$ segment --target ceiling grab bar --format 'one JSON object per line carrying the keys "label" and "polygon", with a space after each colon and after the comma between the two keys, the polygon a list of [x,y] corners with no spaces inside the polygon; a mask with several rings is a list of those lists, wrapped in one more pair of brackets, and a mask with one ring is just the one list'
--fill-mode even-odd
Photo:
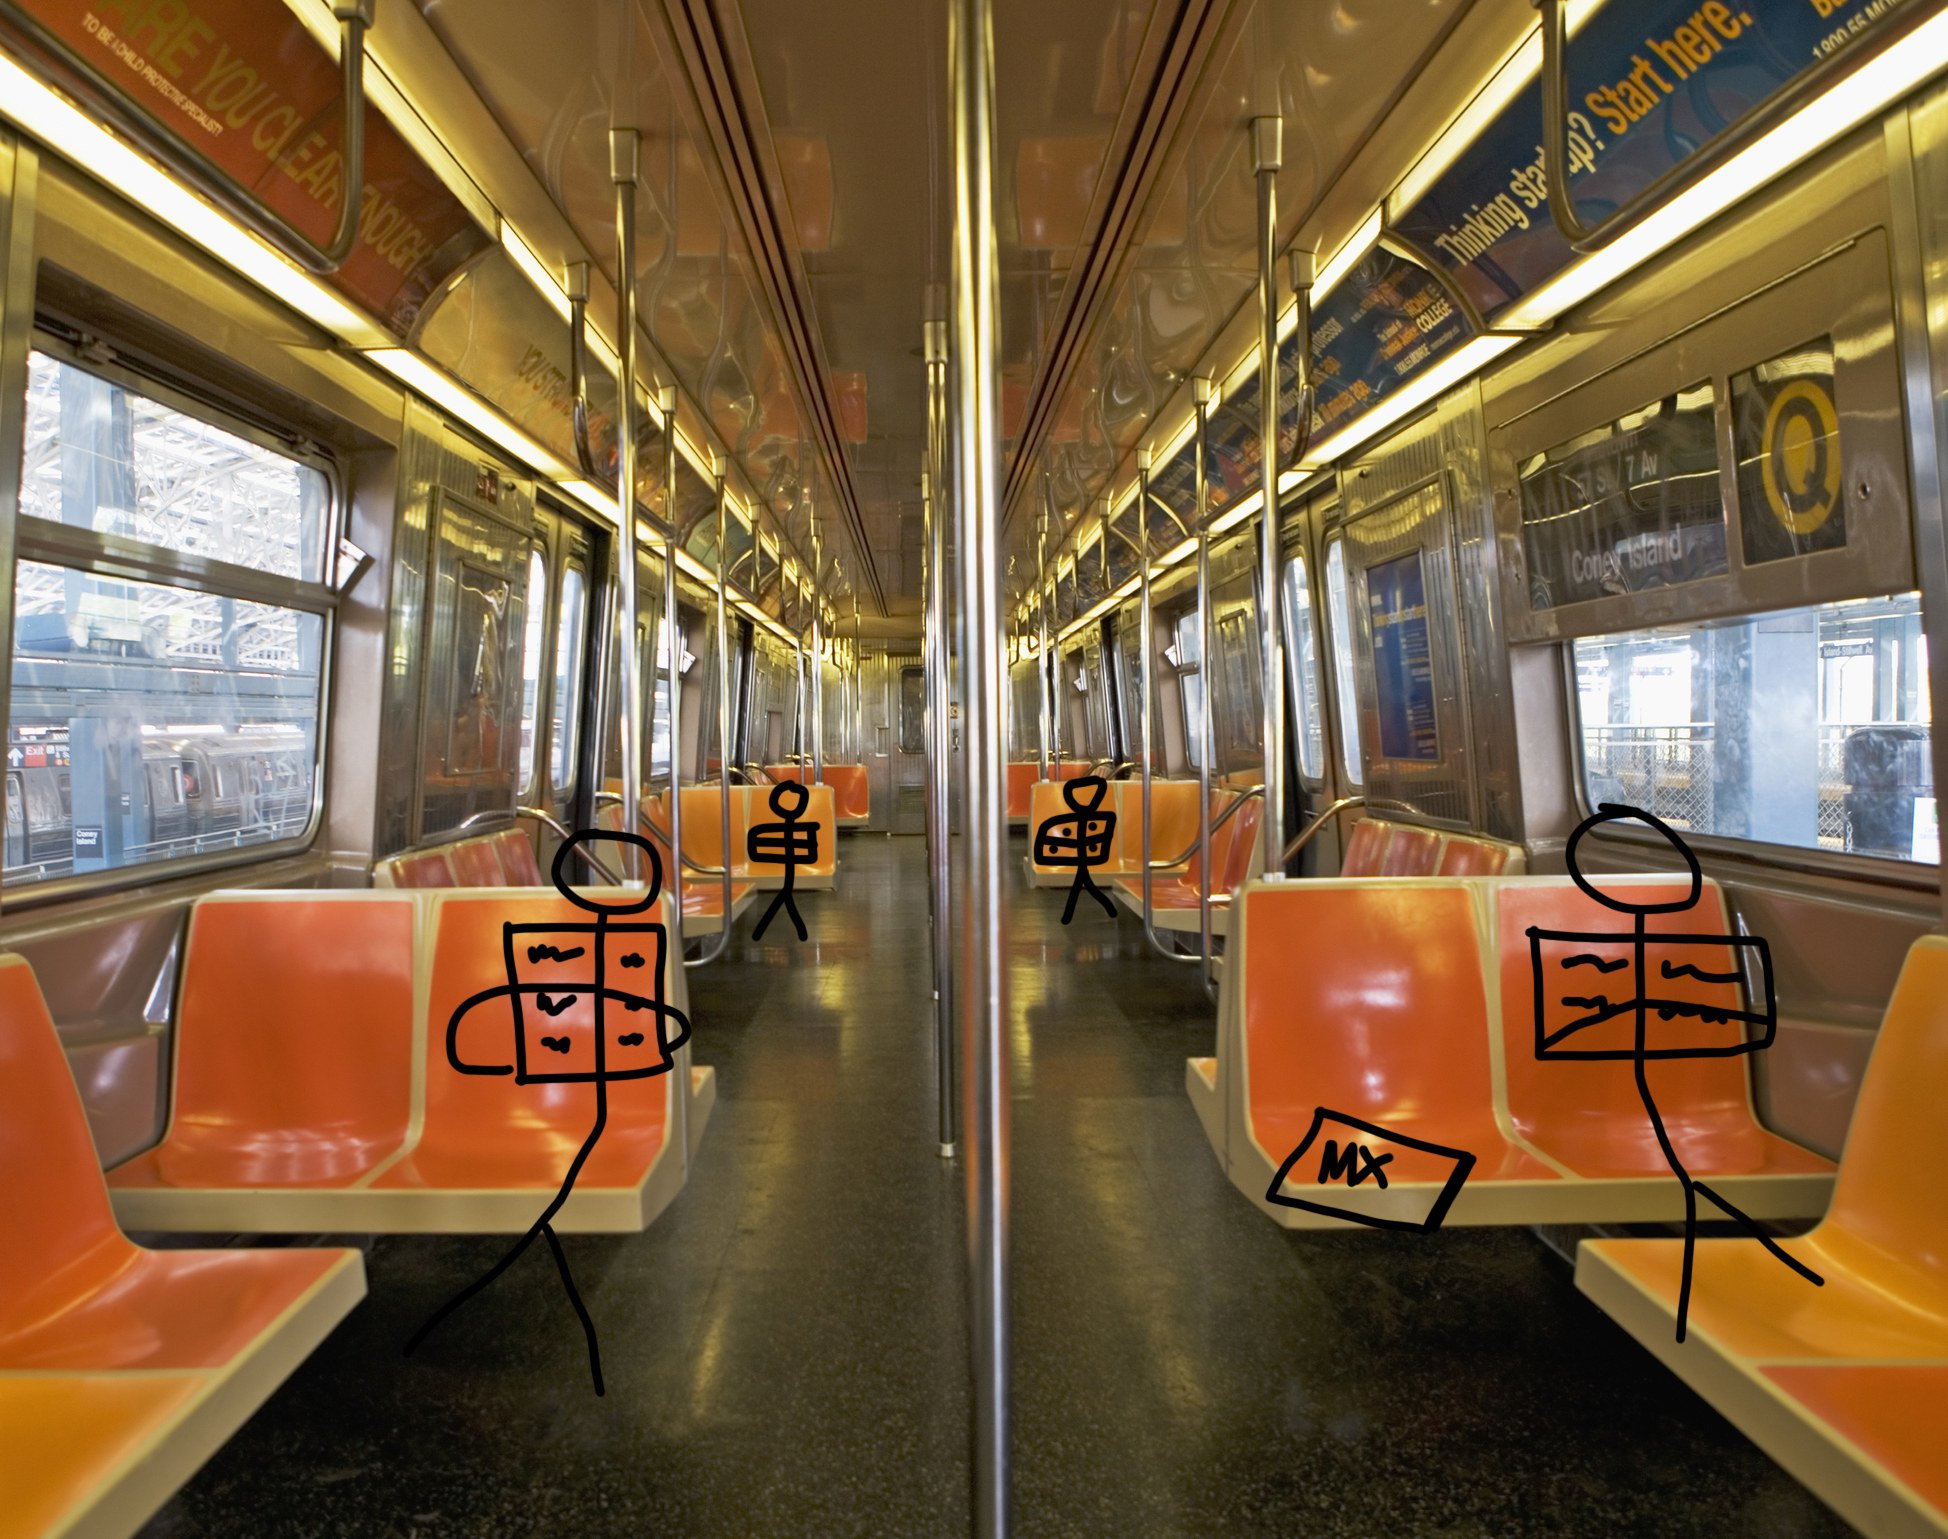
{"label": "ceiling grab bar", "polygon": [[565,287],[570,309],[570,371],[569,388],[572,416],[572,434],[579,468],[584,478],[603,492],[614,495],[615,478],[598,466],[590,437],[590,410],[588,401],[587,334],[586,309],[590,290],[588,261],[567,263]]}

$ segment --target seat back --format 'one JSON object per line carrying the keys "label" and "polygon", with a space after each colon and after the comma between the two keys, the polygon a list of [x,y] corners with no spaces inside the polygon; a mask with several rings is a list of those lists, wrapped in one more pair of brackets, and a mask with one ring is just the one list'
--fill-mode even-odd
{"label": "seat back", "polygon": [[374,885],[378,887],[416,889],[449,888],[458,885],[444,848],[405,851],[374,864]]}
{"label": "seat back", "polygon": [[1495,841],[1476,839],[1463,836],[1450,836],[1444,841],[1436,871],[1437,875],[1470,876],[1494,876],[1503,874],[1513,852],[1510,846]]}
{"label": "seat back", "polygon": [[62,1299],[80,1296],[101,1285],[133,1250],[112,1217],[96,1153],[76,1087],[32,968],[22,957],[0,954],[0,1177],[7,1189],[7,1243],[0,1246],[0,1340],[58,1309]]}
{"label": "seat back", "polygon": [[1011,819],[1024,819],[1029,816],[1031,789],[1039,775],[1039,763],[1009,762],[1006,768],[1007,791],[1006,816]]}
{"label": "seat back", "polygon": [[[449,1029],[461,1060],[481,1067],[518,1063],[515,1013],[504,995],[475,1005],[453,1026],[454,1013],[475,996],[508,985],[509,951],[524,984],[560,980],[569,1007],[554,1014],[523,1008],[528,1072],[586,1072],[592,1065],[592,914],[553,892],[482,894],[459,892],[433,898],[429,921],[433,934],[426,1040],[425,1143],[445,1149],[467,1148],[468,1185],[526,1184],[538,1149],[554,1154],[551,1168],[560,1176],[594,1124],[596,1089],[591,1082],[517,1083],[514,1074],[468,1074],[455,1071],[448,1059]],[[664,1126],[671,1073],[608,1085],[608,1116],[611,1129],[645,1131]],[[655,938],[615,928],[607,939],[606,987],[645,993],[659,961]],[[655,1060],[657,1027],[642,1013],[621,1013],[612,1002],[605,1009],[609,1068],[641,1067]],[[664,1001],[685,1008],[683,969],[664,946],[660,953]],[[613,925],[661,924],[667,940],[670,904],[667,892],[652,912],[614,918]],[[563,960],[530,957],[529,946],[583,947],[584,955]],[[585,1170],[599,1180],[607,1168],[600,1143]],[[546,927],[534,934],[503,938],[507,923]],[[616,902],[615,888],[581,889],[598,901]],[[571,1050],[558,1058],[543,1038],[568,1039]],[[645,1042],[626,1046],[618,1038],[639,1030]],[[632,954],[646,958],[641,970],[621,965]]]}
{"label": "seat back", "polygon": [[870,816],[870,790],[866,765],[838,765],[826,764],[823,770],[824,782],[833,788],[837,816],[842,818],[861,819]]}
{"label": "seat back", "polygon": [[1948,1119],[1941,1110],[1941,1089],[1948,1084],[1948,937],[1927,934],[1913,942],[1886,1011],[1856,1101],[1826,1225],[1922,1276],[1936,1300],[1948,1299],[1948,1205],[1941,1196],[1948,1179]]}
{"label": "seat back", "polygon": [[410,1114],[417,901],[411,893],[252,891],[214,894],[198,900],[190,918],[177,1022],[172,1129],[157,1157],[159,1173],[172,1184],[297,1186],[337,1183],[373,1165],[404,1142]]}
{"label": "seat back", "polygon": [[1231,893],[1253,874],[1264,810],[1262,799],[1253,796],[1235,812],[1226,827],[1230,839],[1222,851],[1223,859],[1214,866],[1218,878],[1214,892]]}
{"label": "seat back", "polygon": [[[491,841],[500,862],[508,886],[541,886],[544,880],[536,858],[534,845],[519,827],[510,827],[493,836]],[[614,809],[619,815],[620,807]]]}
{"label": "seat back", "polygon": [[1430,876],[1435,873],[1440,851],[1440,836],[1433,831],[1404,825],[1397,825],[1392,828],[1380,866],[1380,874],[1387,876]]}
{"label": "seat back", "polygon": [[[782,876],[786,868],[782,861],[754,860],[749,855],[748,836],[750,829],[782,821],[769,805],[770,787],[733,787],[736,802],[733,821],[738,874]],[[828,785],[805,786],[809,798],[795,822],[817,829],[817,860],[797,866],[797,875],[825,875],[836,869],[836,822],[834,790]]]}
{"label": "seat back", "polygon": [[[1629,1175],[1666,1169],[1628,1057],[1592,1060],[1537,1057],[1535,1002],[1538,982],[1528,934],[1530,927],[1572,935],[1540,944],[1545,1031],[1553,1037],[1597,1011],[1597,1001],[1634,999],[1632,915],[1601,906],[1565,877],[1505,878],[1489,887],[1499,954],[1507,1110],[1516,1129],[1540,1148],[1559,1154],[1583,1176]],[[1681,1159],[1698,1171],[1744,1168],[1760,1159],[1764,1136],[1752,1113],[1743,1056],[1653,1060],[1645,1072],[1661,1117]],[[1661,947],[1653,943],[1646,956],[1647,988],[1689,1007],[1669,1015],[1652,1009],[1646,1021],[1646,1049],[1734,1048],[1746,1038],[1744,1022],[1734,1019],[1709,1020],[1698,1011],[1743,1009],[1739,985],[1664,973],[1664,965],[1735,977],[1739,968],[1729,946],[1694,943]],[[1645,917],[1648,935],[1722,935],[1730,926],[1717,883],[1706,880],[1695,907]],[[1563,1036],[1549,1051],[1631,1052],[1635,1031],[1634,1009]],[[1639,905],[1682,901],[1689,879],[1671,876],[1601,876],[1593,879],[1600,890]],[[1591,964],[1561,965],[1578,955],[1627,964],[1604,971]]]}
{"label": "seat back", "polygon": [[1342,858],[1340,875],[1346,877],[1367,877],[1379,875],[1392,829],[1390,825],[1375,819],[1364,818],[1355,823]]}
{"label": "seat back", "polygon": [[[1302,1130],[1317,1106],[1382,1124],[1443,1114],[1455,1127],[1492,1127],[1491,1068],[1479,938],[1471,894],[1462,882],[1385,883],[1326,881],[1252,885],[1233,907],[1230,947],[1243,949],[1243,1019],[1250,1111],[1262,1139],[1268,1126]],[[1290,1150],[1266,1148],[1275,1162]]]}
{"label": "seat back", "polygon": [[497,887],[506,885],[506,875],[492,841],[486,838],[461,840],[447,848],[447,856],[457,887]]}

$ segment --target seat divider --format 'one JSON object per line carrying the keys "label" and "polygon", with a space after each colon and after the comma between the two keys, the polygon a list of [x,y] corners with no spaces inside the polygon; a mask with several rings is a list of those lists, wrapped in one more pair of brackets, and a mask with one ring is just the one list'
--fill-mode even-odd
{"label": "seat divider", "polygon": [[436,924],[432,910],[441,897],[441,889],[416,890],[412,897],[413,948],[413,994],[409,1091],[409,1113],[406,1134],[399,1147],[350,1185],[350,1190],[366,1189],[419,1146],[423,1136],[426,1115],[427,1059],[430,1031],[428,1018]]}
{"label": "seat divider", "polygon": [[1492,877],[1459,878],[1469,889],[1476,926],[1486,1004],[1485,1018],[1488,1040],[1492,1113],[1497,1127],[1506,1140],[1552,1170],[1565,1181],[1576,1182],[1585,1179],[1527,1139],[1516,1128],[1509,1105],[1500,951],[1499,879]]}

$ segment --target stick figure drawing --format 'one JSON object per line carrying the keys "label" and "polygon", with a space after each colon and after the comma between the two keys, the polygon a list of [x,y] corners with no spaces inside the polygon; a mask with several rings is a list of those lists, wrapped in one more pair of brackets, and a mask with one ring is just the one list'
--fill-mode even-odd
{"label": "stick figure drawing", "polygon": [[814,865],[819,859],[817,823],[798,823],[810,801],[810,792],[796,781],[784,781],[772,788],[768,800],[772,811],[783,821],[753,825],[747,832],[747,855],[750,862],[783,863],[785,870],[783,885],[753,931],[753,940],[760,939],[781,905],[787,910],[801,942],[809,935],[793,898],[796,868],[801,864]]}
{"label": "stick figure drawing", "polygon": [[[1116,916],[1115,903],[1092,882],[1090,867],[1108,862],[1117,816],[1114,811],[1099,811],[1109,786],[1103,777],[1090,775],[1063,781],[1062,795],[1070,811],[1045,819],[1036,831],[1032,859],[1036,864],[1057,868],[1073,866],[1076,870],[1061,922],[1070,924],[1078,897],[1085,888],[1098,901],[1113,920]],[[1085,792],[1089,796],[1086,805],[1081,798]]]}
{"label": "stick figure drawing", "polygon": [[[609,1085],[668,1074],[691,1029],[685,1014],[664,1002],[667,950],[667,928],[658,922],[616,923],[615,918],[649,911],[658,903],[662,877],[660,857],[650,841],[629,833],[579,831],[558,848],[551,870],[553,885],[572,904],[595,915],[591,923],[503,925],[507,983],[475,994],[456,1007],[447,1025],[447,1057],[452,1070],[463,1075],[512,1076],[516,1085],[593,1084],[595,1095],[594,1122],[554,1196],[536,1220],[493,1267],[438,1309],[405,1345],[408,1356],[449,1316],[500,1277],[538,1236],[545,1238],[587,1342],[595,1394],[605,1393],[595,1326],[578,1292],[553,1224],[608,1124]],[[621,889],[626,901],[602,904],[568,885],[567,864],[577,847],[603,840],[632,845],[643,852],[648,878],[646,890]],[[509,1063],[473,1063],[459,1056],[458,1033],[467,1015],[498,1000],[511,1005],[512,1039]]]}
{"label": "stick figure drawing", "polygon": [[[1675,1339],[1685,1340],[1700,1193],[1750,1233],[1778,1260],[1817,1286],[1823,1278],[1790,1255],[1749,1216],[1685,1168],[1656,1104],[1647,1072],[1650,1061],[1751,1055],[1771,1045],[1776,1031],[1777,1014],[1769,952],[1764,939],[1750,935],[1673,933],[1647,930],[1646,916],[1690,911],[1701,899],[1703,879],[1699,861],[1677,833],[1657,817],[1633,807],[1604,803],[1571,834],[1565,853],[1569,873],[1580,890],[1603,907],[1630,916],[1631,928],[1619,931],[1556,931],[1528,928],[1535,987],[1535,1055],[1538,1060],[1617,1060],[1632,1064],[1637,1090],[1662,1154],[1683,1188],[1686,1218]],[[1578,845],[1590,831],[1606,823],[1637,821],[1657,832],[1680,856],[1689,875],[1688,892],[1677,901],[1633,903],[1624,896],[1630,889],[1599,890],[1580,870]],[[1629,1021],[1629,1034],[1602,1031],[1609,1022]],[[1610,978],[1621,972],[1624,996],[1614,999]],[[1741,982],[1746,988],[1745,1008],[1733,1004]],[[1565,1020],[1550,1009],[1552,1003],[1576,1014]],[[1660,1023],[1685,1022],[1684,1027],[1652,1026],[1653,1014]]]}

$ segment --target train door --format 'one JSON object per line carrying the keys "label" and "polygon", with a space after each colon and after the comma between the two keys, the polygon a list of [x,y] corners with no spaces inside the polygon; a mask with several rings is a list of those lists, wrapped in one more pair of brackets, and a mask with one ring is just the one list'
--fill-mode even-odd
{"label": "train door", "polygon": [[[530,612],[524,635],[520,751],[517,773],[522,805],[536,807],[567,827],[576,826],[585,717],[584,690],[591,644],[595,534],[591,526],[545,503],[537,511],[534,534],[527,553]],[[544,868],[551,857],[555,837],[542,830],[539,854]]]}

